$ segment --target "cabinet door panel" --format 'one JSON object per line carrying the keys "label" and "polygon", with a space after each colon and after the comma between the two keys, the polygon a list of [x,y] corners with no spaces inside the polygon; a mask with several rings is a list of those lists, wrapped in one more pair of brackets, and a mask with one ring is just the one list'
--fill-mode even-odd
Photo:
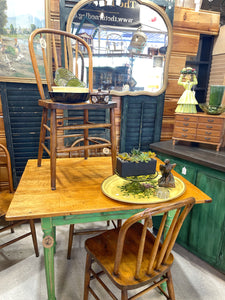
{"label": "cabinet door panel", "polygon": [[205,173],[200,171],[197,175],[196,181],[196,185],[213,199],[212,203],[203,204],[199,205],[195,205],[192,211],[192,215],[190,227],[189,242],[189,246],[196,252],[205,260],[221,269],[225,270],[225,262],[220,261],[225,253],[225,249],[222,249],[222,241],[221,237],[224,230],[223,226],[225,221],[225,182],[220,178],[213,177],[209,173]]}
{"label": "cabinet door panel", "polygon": [[[183,177],[192,183],[194,183],[196,179],[196,169],[194,168],[184,161],[177,159],[176,158],[173,162],[177,164],[175,168],[175,171],[182,175]],[[185,244],[188,239],[189,235],[189,230],[192,218],[192,211],[191,211],[186,218],[183,224],[181,229],[177,240],[181,245]],[[172,162],[172,159],[169,160]]]}

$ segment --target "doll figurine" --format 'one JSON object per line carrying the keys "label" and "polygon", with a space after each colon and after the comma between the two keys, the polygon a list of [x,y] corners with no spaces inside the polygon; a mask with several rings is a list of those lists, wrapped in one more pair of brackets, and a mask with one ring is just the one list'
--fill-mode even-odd
{"label": "doll figurine", "polygon": [[[177,113],[197,113],[196,105],[198,104],[198,103],[195,97],[195,93],[191,90],[193,86],[198,84],[196,76],[196,70],[190,67],[188,67],[182,69],[178,82],[178,85],[182,85],[183,86],[185,90],[179,100],[175,111]],[[184,77],[185,81],[182,81]]]}

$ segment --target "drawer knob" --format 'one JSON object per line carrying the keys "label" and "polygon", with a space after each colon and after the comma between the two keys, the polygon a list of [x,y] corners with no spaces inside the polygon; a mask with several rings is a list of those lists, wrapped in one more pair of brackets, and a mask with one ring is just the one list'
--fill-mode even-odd
{"label": "drawer knob", "polygon": [[205,137],[205,141],[206,140],[208,141],[212,139],[209,137]]}
{"label": "drawer knob", "polygon": [[206,129],[212,129],[214,127],[210,125],[205,126],[208,128]]}
{"label": "drawer knob", "polygon": [[187,121],[191,118],[188,117],[184,117],[184,120]]}
{"label": "drawer knob", "polygon": [[189,123],[183,123],[183,125],[187,127],[188,125],[189,127]]}
{"label": "drawer knob", "polygon": [[211,135],[213,133],[211,132],[206,131],[205,133],[208,135]]}
{"label": "drawer knob", "polygon": [[214,119],[209,119],[207,120],[209,123],[213,123],[214,121]]}
{"label": "drawer knob", "polygon": [[188,135],[184,135],[183,133],[182,137],[186,138],[187,136]]}
{"label": "drawer knob", "polygon": [[184,132],[187,132],[188,130],[189,129],[185,129],[183,127],[182,131]]}

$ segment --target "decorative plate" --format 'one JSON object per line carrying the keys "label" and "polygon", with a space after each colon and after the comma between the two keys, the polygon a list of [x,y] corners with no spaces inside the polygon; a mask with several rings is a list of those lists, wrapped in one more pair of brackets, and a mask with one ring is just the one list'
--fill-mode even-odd
{"label": "decorative plate", "polygon": [[[128,195],[121,191],[121,187],[128,182],[128,181],[122,178],[117,175],[112,175],[104,180],[102,184],[102,192],[111,199],[123,202],[135,204],[147,204],[152,203],[163,202],[171,200],[176,198],[180,196],[184,193],[186,188],[185,185],[182,180],[174,176],[176,188],[165,188],[169,190],[169,197],[163,199],[159,198],[155,195],[152,195],[148,197],[141,197],[141,195],[140,194],[136,195],[128,194]],[[162,175],[158,175],[159,179]]]}

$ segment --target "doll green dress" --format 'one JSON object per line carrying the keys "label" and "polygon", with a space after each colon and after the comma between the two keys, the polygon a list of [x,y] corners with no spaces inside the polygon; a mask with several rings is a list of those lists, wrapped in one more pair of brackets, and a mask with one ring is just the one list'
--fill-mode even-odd
{"label": "doll green dress", "polygon": [[178,113],[197,113],[196,105],[198,104],[197,100],[196,100],[194,92],[191,90],[192,86],[197,85],[197,79],[195,75],[193,75],[193,81],[187,80],[184,82],[182,81],[183,77],[183,74],[181,74],[178,81],[178,85],[182,85],[183,86],[185,90],[182,95],[178,101],[177,106],[175,112]]}

